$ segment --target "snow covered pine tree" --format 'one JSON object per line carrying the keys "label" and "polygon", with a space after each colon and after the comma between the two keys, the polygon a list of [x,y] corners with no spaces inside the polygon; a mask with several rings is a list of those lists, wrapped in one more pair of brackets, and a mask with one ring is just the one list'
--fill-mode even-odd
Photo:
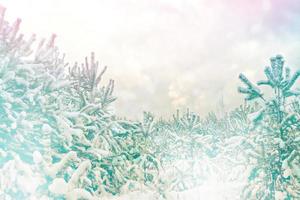
{"label": "snow covered pine tree", "polygon": [[300,129],[300,119],[293,107],[297,101],[296,97],[300,94],[300,90],[293,90],[293,87],[300,76],[300,70],[296,71],[292,76],[288,67],[284,67],[284,61],[282,56],[278,56],[271,58],[271,67],[266,67],[264,71],[267,78],[267,81],[258,81],[257,86],[265,85],[271,87],[273,91],[272,95],[267,99],[260,89],[253,84],[242,74],[238,78],[247,86],[246,88],[238,87],[239,92],[247,95],[245,99],[249,101],[259,99],[263,102],[260,105],[261,109],[254,114],[253,121],[253,130],[250,136],[252,139],[253,148],[249,156],[255,160],[255,165],[249,177],[249,184],[244,190],[243,199],[251,199],[255,198],[264,199],[300,199],[300,183],[299,185],[300,171],[299,165],[300,157],[299,151],[300,143],[300,137],[299,133]]}
{"label": "snow covered pine tree", "polygon": [[58,48],[54,45],[55,35],[52,36],[46,45],[43,39],[38,45],[36,51],[30,50],[35,39],[34,35],[26,41],[18,32],[20,23],[19,18],[12,26],[4,20],[5,9],[1,6],[0,13],[0,75],[1,79],[0,108],[0,195],[0,199],[55,199],[59,198],[68,199],[94,199],[109,193],[118,195],[128,182],[137,183],[146,176],[150,177],[149,170],[144,166],[157,166],[150,153],[144,150],[143,145],[137,143],[135,134],[138,129],[137,124],[124,120],[117,120],[110,108],[111,103],[116,99],[112,94],[114,86],[114,81],[110,80],[107,86],[98,87],[106,67],[99,75],[98,65],[92,52],[90,63],[86,57],[85,63],[80,66],[76,64],[67,71],[64,56],[59,55]]}

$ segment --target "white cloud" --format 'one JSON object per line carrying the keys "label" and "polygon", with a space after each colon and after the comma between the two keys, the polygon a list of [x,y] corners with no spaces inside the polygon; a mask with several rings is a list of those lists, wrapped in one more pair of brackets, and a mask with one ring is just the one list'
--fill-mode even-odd
{"label": "white cloud", "polygon": [[109,1],[99,0],[78,0],[72,1],[50,0],[4,0],[4,5],[8,8],[7,13],[9,18],[19,17],[23,19],[22,28],[23,32],[28,33],[35,31],[38,35],[45,37],[56,31],[58,35],[58,44],[63,52],[67,52],[67,59],[81,61],[90,51],[94,51],[102,64],[108,66],[108,72],[105,77],[116,79],[117,113],[133,117],[140,116],[143,110],[150,110],[159,115],[170,115],[178,107],[188,107],[203,114],[215,108],[223,94],[226,107],[232,108],[241,102],[242,98],[236,91],[239,72],[244,72],[253,80],[263,76],[263,68],[268,62],[269,57],[279,53],[283,54],[292,65],[300,64],[297,53],[300,49],[299,29],[289,30],[289,27],[295,27],[300,24],[296,21],[281,23],[274,23],[279,19],[287,19],[283,15],[292,11],[287,7],[281,6],[281,12],[276,12],[277,1],[255,1],[255,3],[241,3],[237,0],[223,1],[164,0],[158,1],[136,0]]}

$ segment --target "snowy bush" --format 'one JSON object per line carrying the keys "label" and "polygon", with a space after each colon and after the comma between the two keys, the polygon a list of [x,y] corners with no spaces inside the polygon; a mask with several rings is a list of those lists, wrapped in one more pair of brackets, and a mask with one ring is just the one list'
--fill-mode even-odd
{"label": "snowy bush", "polygon": [[[151,176],[158,167],[153,168],[151,163],[158,166],[155,160],[137,140],[136,132],[140,131],[138,126],[132,122],[117,120],[111,111],[110,107],[115,98],[112,94],[114,86],[112,79],[105,87],[99,84],[106,68],[98,74],[98,65],[92,52],[89,63],[87,57],[85,63],[80,66],[76,64],[67,71],[67,66],[54,43],[55,35],[52,36],[47,44],[42,40],[35,51],[30,49],[35,39],[35,35],[28,41],[23,40],[23,36],[18,34],[20,19],[13,26],[4,21],[4,8],[2,8],[0,33],[1,37],[1,64],[0,68],[1,86],[0,108],[1,112],[1,128],[0,147],[1,151],[0,166],[1,173],[0,180],[0,196],[5,199],[60,198],[75,199],[79,198],[92,199],[107,193],[118,194],[128,181],[137,182],[143,180],[146,185],[145,177]],[[32,183],[27,185],[26,180]],[[142,134],[141,138],[147,137]]]}

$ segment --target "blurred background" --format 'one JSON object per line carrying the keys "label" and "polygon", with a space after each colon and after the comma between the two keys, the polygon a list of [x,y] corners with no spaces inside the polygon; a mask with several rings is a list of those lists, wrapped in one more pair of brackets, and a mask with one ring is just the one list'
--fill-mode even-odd
{"label": "blurred background", "polygon": [[87,55],[93,50],[102,66],[108,65],[108,70],[105,76],[105,83],[110,77],[116,81],[115,94],[118,98],[115,111],[118,115],[133,119],[139,118],[144,110],[153,112],[157,116],[169,117],[178,108],[184,111],[188,106],[191,110],[204,115],[211,111],[229,110],[241,104],[243,97],[237,93],[238,75],[242,71],[254,82],[263,76],[263,67],[269,64],[269,57],[282,53],[291,69],[300,68],[300,4],[298,0],[254,0],[250,1],[234,0],[158,0],[109,0],[42,0],[2,0],[0,3],[7,8],[6,17],[11,21],[19,17],[23,20],[20,31],[29,37],[33,33],[37,34],[38,38],[49,37],[53,32],[58,35],[57,43],[62,53],[66,53],[66,59],[72,65],[75,61],[82,62]]}

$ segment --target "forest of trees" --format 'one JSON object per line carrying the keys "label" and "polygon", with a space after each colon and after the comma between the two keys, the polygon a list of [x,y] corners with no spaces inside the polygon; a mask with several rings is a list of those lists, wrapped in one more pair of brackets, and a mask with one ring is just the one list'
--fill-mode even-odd
{"label": "forest of trees", "polygon": [[[138,191],[151,191],[156,199],[173,199],[171,193],[188,191],[210,183],[226,184],[234,193],[228,191],[228,199],[288,199],[300,199],[300,96],[299,84],[300,70],[293,72],[285,66],[283,57],[279,55],[271,58],[269,67],[264,68],[265,80],[253,83],[242,73],[239,77],[243,86],[237,89],[246,102],[230,112],[226,112],[221,117],[212,112],[205,116],[201,116],[189,110],[182,112],[177,111],[171,119],[156,118],[151,112],[144,112],[143,121],[132,121],[113,114],[110,109],[116,99],[113,93],[114,81],[103,83],[102,78],[107,68],[101,69],[93,53],[80,64],[69,65],[55,45],[55,34],[47,41],[43,40],[36,42],[36,35],[27,38],[19,33],[20,19],[11,24],[4,19],[5,9],[1,9],[0,18],[0,199],[98,199],[111,197]],[[272,93],[263,93],[265,87],[271,88]]]}

